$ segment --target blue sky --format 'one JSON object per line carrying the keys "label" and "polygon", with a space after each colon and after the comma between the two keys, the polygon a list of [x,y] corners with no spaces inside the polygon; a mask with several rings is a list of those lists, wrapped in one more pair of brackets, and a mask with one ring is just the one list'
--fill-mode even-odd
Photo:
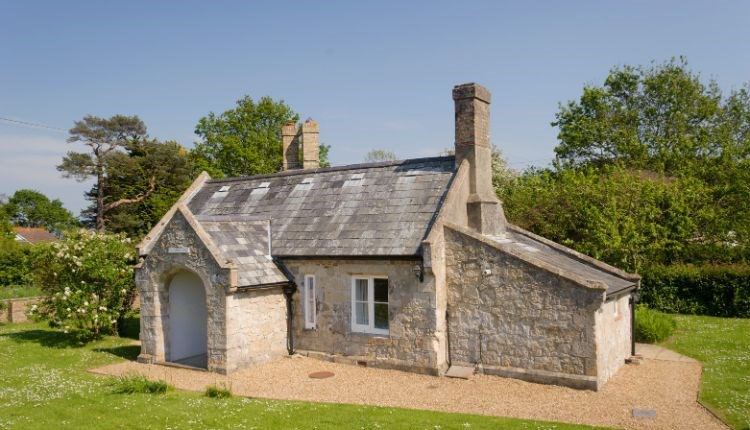
{"label": "blue sky", "polygon": [[[435,155],[453,145],[453,106],[450,93],[454,84],[476,81],[493,91],[492,138],[514,168],[546,164],[552,159],[557,133],[550,125],[559,103],[579,97],[583,85],[600,83],[614,65],[639,65],[685,55],[692,69],[717,80],[725,92],[750,80],[750,2],[630,1],[599,1],[566,2],[429,1],[421,2],[266,2],[176,1],[82,2],[3,1],[0,19],[0,117],[33,122],[66,129],[85,115],[137,114],[148,124],[150,135],[192,146],[196,121],[209,112],[227,110],[242,96],[282,98],[304,118],[312,117],[321,123],[321,141],[332,146],[331,159],[337,165],[359,162],[371,148],[391,149],[403,158]],[[17,126],[0,120],[0,193],[11,194],[19,188],[34,188],[62,201],[76,214],[84,205],[83,192],[89,185],[62,178],[55,168],[65,151],[78,148],[65,142],[65,132]]]}

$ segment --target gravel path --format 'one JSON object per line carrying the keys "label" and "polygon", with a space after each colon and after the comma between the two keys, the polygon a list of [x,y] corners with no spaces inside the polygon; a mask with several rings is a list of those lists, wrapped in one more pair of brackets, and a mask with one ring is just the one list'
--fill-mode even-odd
{"label": "gravel path", "polygon": [[[265,398],[387,406],[501,416],[627,428],[652,429],[727,429],[723,424],[696,402],[701,369],[697,363],[646,359],[639,365],[627,365],[599,392],[583,391],[560,387],[535,384],[517,380],[476,374],[469,381],[327,362],[299,356],[285,358],[237,372],[228,377],[202,371],[126,362],[91,370],[97,374],[116,375],[139,373],[154,379],[162,379],[179,389],[203,391],[209,385],[226,385],[237,395]],[[656,418],[632,418],[632,408],[657,410]],[[335,376],[324,379],[312,379],[308,374],[321,371],[332,371]]]}

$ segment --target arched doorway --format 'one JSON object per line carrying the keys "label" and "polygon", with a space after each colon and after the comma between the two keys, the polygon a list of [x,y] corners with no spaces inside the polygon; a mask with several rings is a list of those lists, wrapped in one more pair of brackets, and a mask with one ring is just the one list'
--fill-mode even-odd
{"label": "arched doorway", "polygon": [[169,354],[168,361],[191,366],[205,368],[207,367],[207,318],[206,297],[203,282],[197,275],[186,272],[181,272],[174,276],[169,285]]}

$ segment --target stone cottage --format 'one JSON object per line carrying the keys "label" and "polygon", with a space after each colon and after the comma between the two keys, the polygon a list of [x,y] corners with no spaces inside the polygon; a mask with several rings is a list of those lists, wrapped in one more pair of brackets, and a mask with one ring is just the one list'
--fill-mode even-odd
{"label": "stone cottage", "polygon": [[616,373],[632,353],[632,296],[638,285],[638,278],[507,223],[491,182],[491,149],[489,131],[490,92],[475,83],[455,86],[455,156],[318,168],[318,125],[312,121],[286,124],[282,132],[284,159],[282,173],[215,180],[203,172],[139,246],[140,263],[135,274],[141,297],[141,363],[171,362],[226,373],[294,352],[325,359],[439,375],[453,366],[471,368],[478,372],[596,390]]}

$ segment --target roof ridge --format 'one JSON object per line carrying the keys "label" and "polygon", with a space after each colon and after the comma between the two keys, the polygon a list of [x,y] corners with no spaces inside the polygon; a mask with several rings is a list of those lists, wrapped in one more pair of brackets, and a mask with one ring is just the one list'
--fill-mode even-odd
{"label": "roof ridge", "polygon": [[235,182],[258,179],[305,175],[329,172],[353,170],[358,169],[396,166],[429,162],[448,161],[456,158],[451,155],[449,156],[428,157],[399,160],[363,163],[323,168],[309,169],[297,169],[267,174],[248,176],[210,179],[205,182],[212,183]]}

